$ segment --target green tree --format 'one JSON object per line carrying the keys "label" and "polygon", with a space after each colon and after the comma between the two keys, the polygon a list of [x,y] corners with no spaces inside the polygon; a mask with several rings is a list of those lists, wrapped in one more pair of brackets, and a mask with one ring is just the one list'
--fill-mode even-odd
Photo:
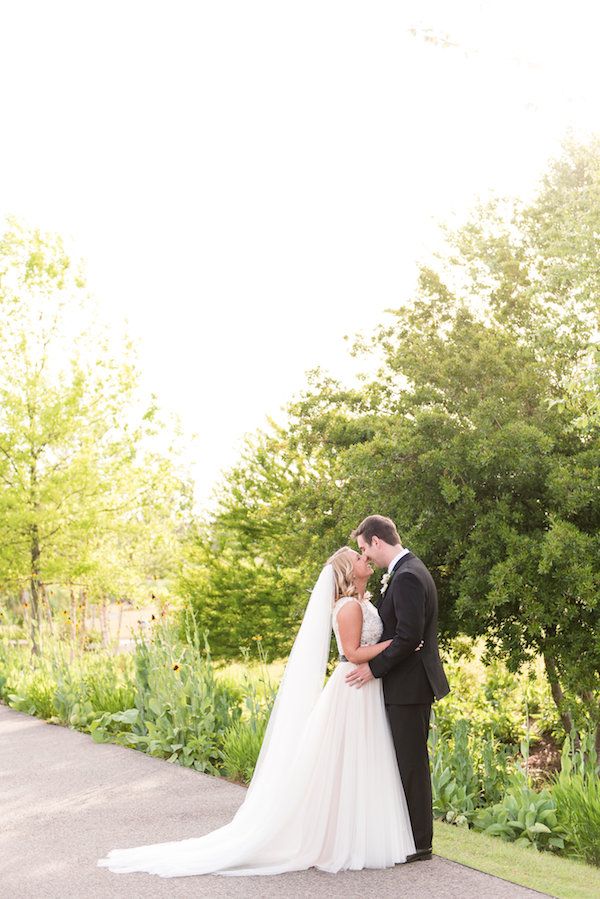
{"label": "green tree", "polygon": [[40,625],[49,584],[101,591],[105,597],[132,593],[133,583],[143,579],[149,561],[138,548],[159,519],[165,534],[177,525],[165,507],[183,510],[186,490],[171,461],[152,450],[151,441],[159,426],[155,403],[142,404],[129,345],[112,349],[93,316],[82,276],[75,269],[60,239],[11,222],[0,242],[0,581],[5,593],[14,595],[26,589],[31,605],[31,634],[34,651],[38,649]]}
{"label": "green tree", "polygon": [[311,485],[319,463],[291,450],[284,430],[273,426],[270,435],[260,434],[248,441],[242,458],[221,488],[218,514],[211,520],[201,520],[189,535],[178,590],[193,613],[200,628],[209,630],[211,651],[214,655],[225,658],[238,658],[259,639],[271,658],[284,656],[291,647],[308,596],[307,590],[317,569],[310,550],[317,541],[307,528],[308,510],[298,508],[303,491],[313,500]]}
{"label": "green tree", "polygon": [[[376,511],[396,519],[405,543],[426,560],[439,584],[442,631],[486,636],[489,653],[504,656],[515,669],[531,655],[542,654],[552,691],[566,729],[588,716],[599,725],[600,675],[600,489],[597,349],[600,295],[595,256],[600,225],[600,143],[570,146],[549,170],[535,201],[527,206],[497,202],[479,210],[465,228],[448,236],[447,254],[421,270],[418,291],[369,340],[358,341],[354,351],[379,361],[379,374],[349,389],[315,372],[304,395],[290,405],[287,428],[261,436],[260,450],[233,473],[212,527],[218,530],[228,514],[228,538],[259,558],[282,546],[288,566],[302,572],[304,583],[363,516]],[[223,595],[235,578],[235,569],[222,560],[219,589]],[[212,561],[206,559],[205,576],[212,583]],[[298,470],[311,473],[299,481]]]}

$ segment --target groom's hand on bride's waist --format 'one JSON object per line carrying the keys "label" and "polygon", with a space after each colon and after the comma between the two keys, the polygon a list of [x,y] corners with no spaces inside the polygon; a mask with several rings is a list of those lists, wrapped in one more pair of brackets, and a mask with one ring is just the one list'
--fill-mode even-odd
{"label": "groom's hand on bride's waist", "polygon": [[359,688],[365,683],[374,678],[374,676],[368,664],[369,663],[363,663],[351,671],[345,678],[347,685]]}

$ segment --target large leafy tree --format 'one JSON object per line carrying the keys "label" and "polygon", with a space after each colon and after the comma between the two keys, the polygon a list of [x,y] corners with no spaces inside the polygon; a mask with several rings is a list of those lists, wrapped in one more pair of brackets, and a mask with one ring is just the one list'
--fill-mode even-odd
{"label": "large leafy tree", "polygon": [[142,548],[158,527],[173,540],[175,510],[184,510],[186,489],[169,458],[153,450],[151,439],[157,428],[155,403],[141,404],[136,373],[127,344],[115,351],[93,318],[81,274],[77,272],[60,239],[12,222],[0,240],[0,565],[0,584],[8,597],[25,590],[31,606],[32,641],[37,649],[39,624],[49,585],[78,586],[102,599],[133,594],[153,566]]}
{"label": "large leafy tree", "polygon": [[[600,488],[597,348],[600,300],[596,255],[600,228],[600,144],[566,146],[563,157],[550,168],[533,204],[494,203],[477,211],[466,227],[448,237],[447,252],[421,271],[418,290],[369,341],[359,341],[355,349],[380,362],[378,375],[349,390],[316,372],[304,394],[290,405],[288,428],[261,436],[260,448],[232,473],[206,541],[228,521],[227,539],[246,555],[275,558],[272,550],[282,548],[287,566],[300,572],[305,583],[363,515],[376,511],[395,518],[406,543],[424,558],[435,574],[440,593],[442,627],[447,636],[461,632],[485,636],[490,652],[503,655],[513,667],[540,653],[566,729],[584,709],[598,723],[600,688],[600,611],[598,606],[600,559]],[[220,593],[235,588],[235,570],[220,557]],[[203,570],[209,585],[215,563],[207,556]]]}
{"label": "large leafy tree", "polygon": [[[234,658],[253,648],[258,639],[271,658],[285,655],[291,647],[307,597],[307,589],[315,569],[311,548],[320,542],[307,525],[315,502],[314,479],[325,476],[317,460],[293,449],[284,430],[273,426],[270,435],[260,434],[248,441],[242,458],[220,489],[218,514],[213,520],[201,520],[188,536],[179,586],[200,627],[209,631],[211,651],[219,657]],[[302,496],[307,496],[308,509],[302,507]]]}

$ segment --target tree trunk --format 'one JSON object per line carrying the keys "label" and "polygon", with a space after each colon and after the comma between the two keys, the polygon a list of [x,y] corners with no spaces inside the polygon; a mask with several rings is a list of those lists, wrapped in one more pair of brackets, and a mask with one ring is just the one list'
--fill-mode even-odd
{"label": "tree trunk", "polygon": [[23,621],[25,634],[26,633],[31,631],[31,619],[32,613],[30,597],[27,588],[21,588],[20,596],[23,612]]}
{"label": "tree trunk", "polygon": [[73,587],[71,585],[70,590],[71,630],[70,663],[72,664],[75,656],[77,635],[77,603]]}
{"label": "tree trunk", "polygon": [[88,604],[86,591],[82,589],[79,594],[80,600],[79,606],[81,611],[80,618],[80,644],[82,651],[85,643],[85,638],[87,631],[87,624]]}
{"label": "tree trunk", "polygon": [[119,609],[115,640],[114,645],[114,649],[115,653],[118,653],[120,649],[120,644],[122,624],[123,614],[123,602],[119,600]]}
{"label": "tree trunk", "polygon": [[108,609],[108,600],[103,596],[100,608],[100,620],[102,637],[103,647],[108,648],[110,643],[109,632],[109,625],[108,618],[109,614]]}
{"label": "tree trunk", "polygon": [[45,612],[48,623],[49,631],[53,636],[55,632],[53,614],[48,593],[45,584],[40,580],[40,601],[42,609],[42,617],[44,612]]}
{"label": "tree trunk", "polygon": [[41,651],[41,642],[42,638],[41,629],[40,588],[39,568],[40,554],[39,533],[37,524],[33,524],[31,528],[31,538],[30,551],[31,567],[30,582],[31,612],[31,639],[32,643],[31,648],[33,655],[40,655]]}
{"label": "tree trunk", "polygon": [[550,686],[552,695],[560,716],[563,727],[568,736],[574,729],[574,725],[572,717],[566,703],[563,691],[560,684],[554,658],[545,651],[543,655],[546,672]]}
{"label": "tree trunk", "polygon": [[[40,558],[41,554],[39,530],[38,524],[40,507],[38,489],[37,456],[35,449],[32,445],[29,468],[30,474],[29,494],[30,510],[33,514],[30,530],[30,576],[31,616],[31,646],[32,656],[41,654],[42,644],[42,621],[40,605]],[[33,414],[30,408],[30,421],[33,425]]]}

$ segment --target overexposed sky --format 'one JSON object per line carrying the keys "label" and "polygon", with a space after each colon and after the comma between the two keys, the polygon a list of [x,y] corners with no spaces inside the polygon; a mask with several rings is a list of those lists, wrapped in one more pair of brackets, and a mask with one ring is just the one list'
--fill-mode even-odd
{"label": "overexposed sky", "polygon": [[598,31],[600,11],[595,1],[563,3],[520,0],[385,2],[253,0],[105,0],[20,2],[0,6],[0,76],[3,89],[0,152],[0,216],[11,214],[66,235],[86,261],[90,285],[111,322],[126,320],[138,346],[146,386],[158,394],[162,406],[180,415],[186,435],[198,434],[188,451],[202,504],[221,469],[234,463],[243,434],[260,426],[304,385],[304,372],[318,364],[343,377],[351,371],[344,335],[371,328],[410,295],[418,262],[428,258],[437,240],[436,222],[459,218],[490,191],[527,196],[568,129],[582,136],[600,128]]}

